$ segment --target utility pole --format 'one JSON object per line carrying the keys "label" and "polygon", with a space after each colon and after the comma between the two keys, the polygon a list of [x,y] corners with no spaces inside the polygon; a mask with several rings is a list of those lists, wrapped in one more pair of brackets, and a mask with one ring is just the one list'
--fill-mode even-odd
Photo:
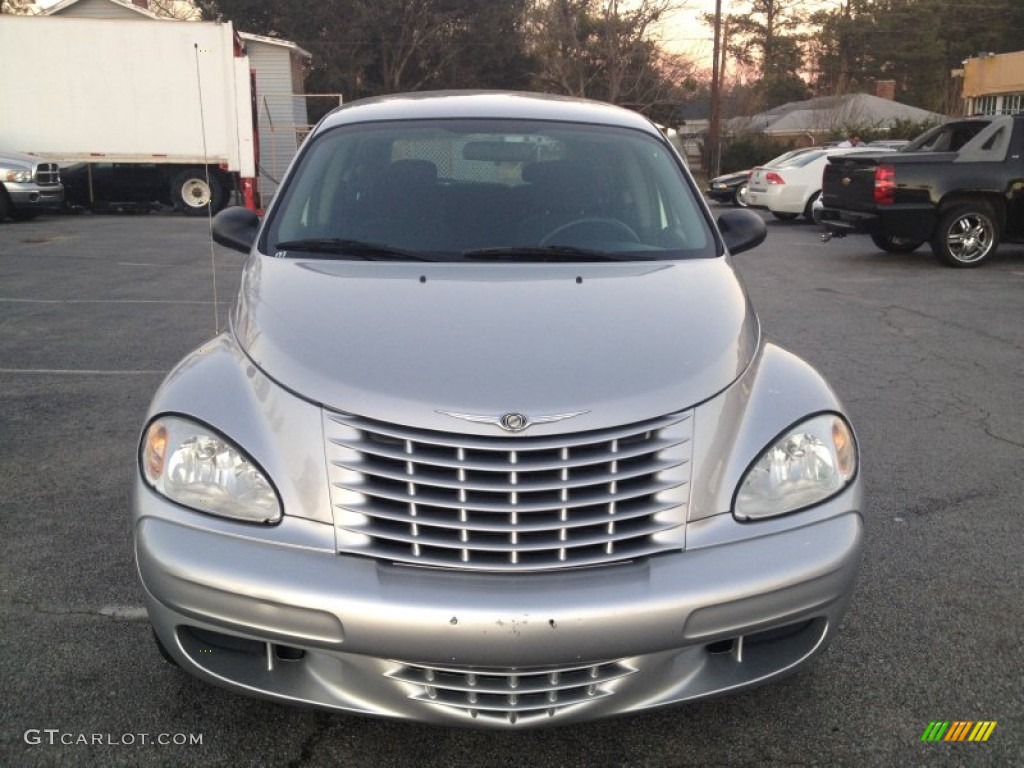
{"label": "utility pole", "polygon": [[710,146],[707,154],[709,163],[708,174],[710,179],[720,174],[720,55],[722,8],[722,0],[716,0],[715,5],[713,56],[711,92],[710,102],[709,131],[708,137]]}

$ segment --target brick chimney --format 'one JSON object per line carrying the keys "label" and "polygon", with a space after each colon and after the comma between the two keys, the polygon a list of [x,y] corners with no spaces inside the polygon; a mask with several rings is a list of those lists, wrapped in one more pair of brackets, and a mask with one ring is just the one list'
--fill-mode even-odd
{"label": "brick chimney", "polygon": [[149,10],[149,0],[132,0],[132,4],[145,10]]}
{"label": "brick chimney", "polygon": [[889,100],[895,100],[896,80],[875,80],[875,96]]}

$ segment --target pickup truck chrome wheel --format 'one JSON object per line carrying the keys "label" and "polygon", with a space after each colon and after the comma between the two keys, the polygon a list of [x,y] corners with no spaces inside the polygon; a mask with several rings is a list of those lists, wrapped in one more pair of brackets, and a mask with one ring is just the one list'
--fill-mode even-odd
{"label": "pickup truck chrome wheel", "polygon": [[986,260],[995,252],[999,239],[999,232],[996,217],[990,206],[983,202],[956,205],[943,212],[931,243],[934,255],[949,266],[962,268],[978,266]]}

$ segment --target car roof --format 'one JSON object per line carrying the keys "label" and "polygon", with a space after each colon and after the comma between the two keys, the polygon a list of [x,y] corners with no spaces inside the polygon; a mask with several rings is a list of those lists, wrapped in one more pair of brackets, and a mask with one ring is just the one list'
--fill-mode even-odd
{"label": "car roof", "polygon": [[637,129],[658,137],[663,136],[653,123],[639,113],[609,104],[583,99],[558,95],[508,91],[482,91],[456,90],[452,91],[431,91],[390,95],[359,100],[337,108],[326,116],[317,127],[317,132],[342,125],[378,121],[456,118],[510,118],[561,121],[615,126]]}

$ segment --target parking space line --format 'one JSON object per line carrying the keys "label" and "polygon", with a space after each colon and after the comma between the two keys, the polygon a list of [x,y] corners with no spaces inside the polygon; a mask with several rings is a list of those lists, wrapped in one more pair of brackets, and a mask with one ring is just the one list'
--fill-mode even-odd
{"label": "parking space line", "polygon": [[148,611],[142,606],[131,606],[111,605],[100,608],[98,612],[99,614],[113,618],[134,621],[139,621],[148,619]]}

